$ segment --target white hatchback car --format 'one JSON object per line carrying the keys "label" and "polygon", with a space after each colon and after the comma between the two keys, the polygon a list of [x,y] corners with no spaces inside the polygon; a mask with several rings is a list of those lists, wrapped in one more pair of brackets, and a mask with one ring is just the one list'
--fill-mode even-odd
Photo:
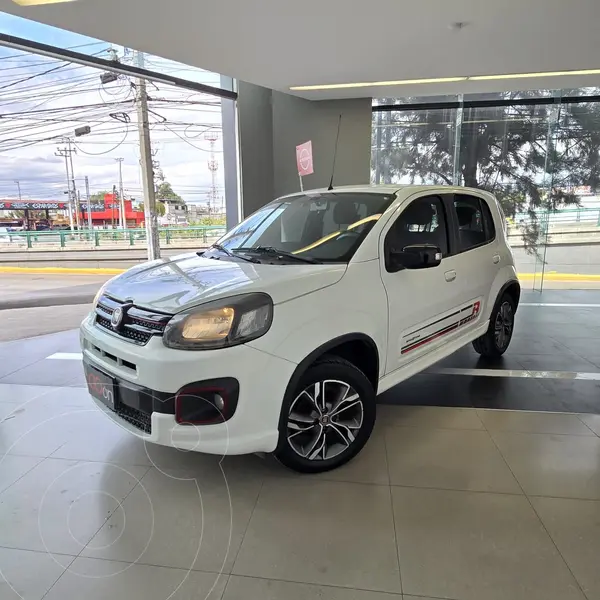
{"label": "white hatchback car", "polygon": [[504,216],[493,195],[474,189],[433,186],[365,186],[295,194],[270,203],[239,224],[208,250],[141,264],[110,280],[97,294],[93,311],[81,325],[81,341],[88,387],[97,404],[115,421],[146,441],[188,450],[220,454],[273,452],[282,463],[297,471],[316,472],[338,467],[356,455],[368,440],[375,422],[377,395],[470,343],[484,356],[500,356],[509,346],[521,290],[506,237]]}

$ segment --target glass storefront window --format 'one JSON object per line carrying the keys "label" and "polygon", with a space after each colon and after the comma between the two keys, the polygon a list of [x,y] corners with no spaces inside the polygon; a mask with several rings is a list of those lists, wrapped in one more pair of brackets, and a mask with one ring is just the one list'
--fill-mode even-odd
{"label": "glass storefront window", "polygon": [[[381,100],[374,102],[372,146],[372,180],[377,183],[458,184],[488,190],[497,196],[506,214],[512,243],[527,260],[527,273],[533,273],[533,288],[541,289],[543,270],[550,268],[555,247],[581,233],[583,243],[600,242],[600,88],[587,88],[582,90],[516,92],[466,96],[461,104],[453,96],[448,107],[436,99],[412,99],[408,102]],[[427,102],[420,110],[419,101]]]}

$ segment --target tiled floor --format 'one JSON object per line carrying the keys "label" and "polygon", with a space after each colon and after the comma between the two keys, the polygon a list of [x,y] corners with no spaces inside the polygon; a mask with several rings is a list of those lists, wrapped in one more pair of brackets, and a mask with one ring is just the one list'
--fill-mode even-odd
{"label": "tiled floor", "polygon": [[[596,381],[537,380],[455,375],[422,375],[383,395],[374,436],[356,460],[341,469],[319,476],[301,476],[285,470],[270,458],[234,457],[223,459],[143,444],[106,419],[88,400],[78,362],[46,359],[51,353],[77,351],[77,332],[0,345],[0,574],[0,600],[62,600],[66,598],[148,600],[402,600],[585,600],[600,600],[600,395]],[[521,309],[522,332],[502,363],[483,366],[467,349],[443,362],[446,367],[600,371],[600,347],[583,342],[599,318],[572,310],[563,318],[560,309]],[[533,407],[545,412],[506,409]]]}
{"label": "tiled floor", "polygon": [[254,456],[220,459],[143,444],[111,423],[91,406],[82,388],[0,385],[1,433],[4,455],[0,464],[0,569],[6,581],[0,588],[1,599],[127,598],[162,599],[171,598],[279,599],[347,598],[385,600],[390,594],[462,600],[600,598],[600,572],[596,566],[600,547],[600,440],[597,422],[588,415],[481,410],[468,408],[381,406],[375,435],[358,459],[340,470],[320,476],[300,476],[284,470],[272,460]]}

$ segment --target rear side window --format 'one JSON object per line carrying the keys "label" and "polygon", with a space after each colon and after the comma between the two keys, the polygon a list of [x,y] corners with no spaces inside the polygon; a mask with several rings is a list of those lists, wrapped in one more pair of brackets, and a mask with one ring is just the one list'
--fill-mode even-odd
{"label": "rear side window", "polygon": [[458,225],[459,252],[464,252],[477,247],[487,244],[495,239],[495,230],[493,218],[489,207],[485,201],[475,196],[463,195],[456,195],[454,199],[454,208]]}

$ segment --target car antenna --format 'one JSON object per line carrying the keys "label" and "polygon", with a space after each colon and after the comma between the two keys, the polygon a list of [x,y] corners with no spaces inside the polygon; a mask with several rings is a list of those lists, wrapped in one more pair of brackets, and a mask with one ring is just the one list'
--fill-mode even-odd
{"label": "car antenna", "polygon": [[333,185],[335,171],[338,146],[342,114],[340,114],[339,117],[338,122],[336,139],[334,151],[332,170],[331,177],[328,189],[328,191],[334,190]]}

